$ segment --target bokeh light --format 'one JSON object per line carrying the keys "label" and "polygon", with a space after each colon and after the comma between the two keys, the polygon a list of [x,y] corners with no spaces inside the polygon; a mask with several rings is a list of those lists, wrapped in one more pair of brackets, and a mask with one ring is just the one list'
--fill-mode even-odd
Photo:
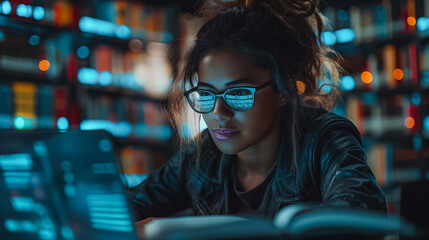
{"label": "bokeh light", "polygon": [[82,59],[84,59],[88,57],[90,52],[88,47],[86,46],[82,46],[78,48],[77,51],[77,56]]}
{"label": "bokeh light", "polygon": [[44,8],[40,6],[35,6],[33,12],[33,16],[35,20],[42,20],[45,16],[45,10]]}
{"label": "bokeh light", "polygon": [[353,77],[349,75],[346,76],[342,77],[341,76],[341,81],[340,85],[341,89],[348,91],[349,90],[353,90],[355,88],[356,84],[356,83]]}
{"label": "bokeh light", "polygon": [[14,124],[16,129],[24,129],[25,125],[25,121],[23,117],[21,116],[16,116],[14,120]]}
{"label": "bokeh light", "polygon": [[365,72],[362,72],[361,76],[361,80],[365,83],[368,84],[372,82],[373,81],[373,77],[371,73],[367,71],[363,71]]}
{"label": "bokeh light", "polygon": [[33,46],[37,46],[40,42],[40,37],[37,35],[32,35],[29,39],[29,44]]}
{"label": "bokeh light", "polygon": [[60,117],[57,121],[57,128],[61,130],[67,130],[69,127],[69,123],[68,119],[64,117]]}
{"label": "bokeh light", "polygon": [[404,122],[405,126],[410,129],[411,128],[413,128],[415,124],[415,122],[414,118],[410,117],[407,117]]}
{"label": "bokeh light", "polygon": [[12,9],[11,3],[8,1],[4,1],[1,5],[3,14],[5,15],[9,15],[11,13]]}
{"label": "bokeh light", "polygon": [[411,26],[415,26],[417,22],[415,17],[410,16],[410,17],[407,18],[407,23]]}
{"label": "bokeh light", "polygon": [[39,65],[39,69],[42,71],[47,71],[50,67],[50,62],[47,60],[43,60],[41,61],[40,61]]}
{"label": "bokeh light", "polygon": [[393,76],[395,80],[402,80],[404,76],[404,74],[402,70],[400,69],[395,69],[393,72]]}

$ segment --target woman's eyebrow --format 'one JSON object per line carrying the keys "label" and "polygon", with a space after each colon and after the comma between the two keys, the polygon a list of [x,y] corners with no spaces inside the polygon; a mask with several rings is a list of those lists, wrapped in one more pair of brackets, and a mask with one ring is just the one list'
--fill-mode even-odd
{"label": "woman's eyebrow", "polygon": [[[228,86],[244,83],[248,83],[246,84],[252,83],[252,81],[246,78],[240,78],[235,80],[234,80],[230,82],[228,82],[224,85],[227,86]],[[198,82],[197,86],[204,86],[209,87],[214,89],[216,88],[212,85],[204,82]]]}

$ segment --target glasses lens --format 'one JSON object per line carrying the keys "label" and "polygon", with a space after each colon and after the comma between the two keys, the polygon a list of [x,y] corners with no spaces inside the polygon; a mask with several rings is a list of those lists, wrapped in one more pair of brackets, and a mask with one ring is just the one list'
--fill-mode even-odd
{"label": "glasses lens", "polygon": [[189,95],[189,100],[191,105],[194,109],[195,110],[202,113],[209,112],[213,109],[215,102],[215,95],[212,93],[205,91],[198,90],[191,92]]}
{"label": "glasses lens", "polygon": [[228,105],[234,109],[240,111],[246,111],[253,107],[254,100],[254,96],[253,92],[248,89],[232,89],[225,94],[225,99]]}

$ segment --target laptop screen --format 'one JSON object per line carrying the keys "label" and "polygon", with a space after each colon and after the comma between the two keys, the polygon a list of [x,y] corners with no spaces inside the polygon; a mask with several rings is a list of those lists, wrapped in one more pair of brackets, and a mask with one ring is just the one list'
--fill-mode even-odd
{"label": "laptop screen", "polygon": [[71,131],[67,133],[32,131],[28,132],[0,132],[0,230],[2,238],[9,239],[136,239],[132,218],[125,198],[123,183],[119,174],[111,136],[106,131]]}

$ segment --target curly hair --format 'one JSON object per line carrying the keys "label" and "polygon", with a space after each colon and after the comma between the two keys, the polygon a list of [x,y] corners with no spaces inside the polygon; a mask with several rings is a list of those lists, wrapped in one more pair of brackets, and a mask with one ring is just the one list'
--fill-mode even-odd
{"label": "curly hair", "polygon": [[[270,72],[274,88],[289,101],[283,110],[282,119],[284,128],[282,133],[290,135],[293,161],[293,166],[296,170],[298,165],[299,139],[300,131],[298,121],[303,114],[303,106],[316,106],[331,110],[339,95],[338,85],[339,81],[339,75],[342,70],[338,62],[333,59],[331,55],[339,56],[331,49],[323,44],[321,40],[321,35],[325,26],[325,19],[318,9],[318,0],[234,0],[230,1],[212,0],[206,2],[200,9],[192,23],[198,30],[194,40],[183,55],[182,64],[176,66],[173,81],[173,88],[169,97],[168,115],[173,126],[180,127],[184,112],[184,100],[183,93],[186,89],[195,85],[200,60],[208,51],[226,46],[235,50],[237,53],[252,59],[256,66]],[[200,115],[190,120],[195,127],[199,128]],[[330,85],[333,89],[329,92],[322,92],[322,83]],[[198,133],[191,141],[200,142],[200,137]]]}

